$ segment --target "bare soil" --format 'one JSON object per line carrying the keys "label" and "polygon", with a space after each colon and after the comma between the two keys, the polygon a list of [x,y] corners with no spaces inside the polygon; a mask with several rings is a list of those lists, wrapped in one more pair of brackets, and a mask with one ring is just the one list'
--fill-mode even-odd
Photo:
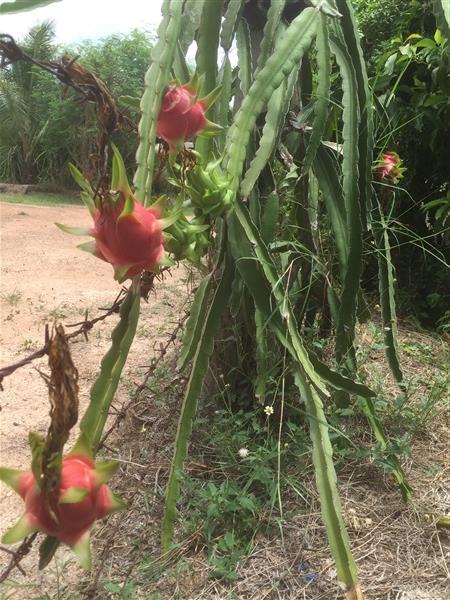
{"label": "bare soil", "polygon": [[[82,321],[87,310],[90,319],[102,313],[98,308],[110,307],[122,287],[113,280],[112,267],[75,247],[86,240],[65,234],[54,225],[56,221],[71,225],[86,226],[90,225],[90,216],[83,207],[45,207],[26,205],[1,204],[1,302],[0,363],[1,367],[14,363],[43,346],[45,324],[57,321],[66,325]],[[30,454],[27,439],[29,431],[47,432],[49,405],[46,385],[37,369],[46,370],[46,357],[18,370],[3,381],[4,391],[0,393],[0,465],[9,467],[29,468]],[[182,308],[187,296],[186,272],[181,269],[173,269],[163,282],[155,285],[155,292],[150,294],[148,305],[143,302],[138,330],[115,402],[118,407],[126,401],[134,382],[139,382],[158,344],[165,341],[183,312]],[[80,394],[80,415],[88,403],[89,390],[99,370],[101,358],[109,347],[111,331],[118,319],[117,314],[94,326],[87,343],[81,335],[71,343],[72,357],[79,372]],[[0,527],[1,533],[18,519],[22,510],[21,503],[15,493],[1,484]],[[8,554],[0,553],[0,572],[9,559]],[[25,568],[34,564],[37,556],[31,555],[24,562]],[[23,598],[32,597],[22,590],[18,597]]]}

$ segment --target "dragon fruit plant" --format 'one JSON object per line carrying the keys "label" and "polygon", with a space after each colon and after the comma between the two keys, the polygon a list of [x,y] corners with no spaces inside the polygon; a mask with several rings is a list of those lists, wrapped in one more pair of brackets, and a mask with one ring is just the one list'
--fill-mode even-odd
{"label": "dragon fruit plant", "polygon": [[[222,343],[220,331],[224,316],[246,332],[245,346],[255,359],[254,390],[262,389],[273,376],[266,359],[273,355],[290,376],[308,422],[318,494],[339,581],[350,600],[363,598],[342,512],[324,403],[346,407],[355,396],[382,449],[391,447],[377,414],[373,391],[358,381],[355,341],[357,316],[362,306],[361,276],[363,272],[364,240],[371,230],[374,127],[371,95],[352,4],[346,0],[309,0],[308,7],[292,2],[288,19],[282,2],[264,3],[265,28],[250,28],[245,14],[251,2],[164,0],[162,18],[139,105],[141,113],[133,192],[118,151],[114,149],[112,191],[100,199],[76,168],[71,169],[83,190],[82,196],[91,213],[94,226],[83,229],[59,225],[64,231],[94,237],[81,248],[112,264],[117,282],[132,279],[98,377],[91,390],[90,403],[79,425],[93,454],[73,453],[62,460],[60,483],[49,498],[39,493],[39,480],[26,473],[2,470],[2,476],[25,500],[25,516],[5,537],[10,542],[39,529],[79,551],[95,521],[119,506],[99,472],[110,471],[94,461],[110,407],[136,331],[140,307],[139,273],[160,268],[168,251],[175,260],[198,262],[208,252],[210,270],[196,289],[180,355],[179,369],[191,366],[175,440],[162,526],[162,548],[167,552],[172,546],[182,472],[198,402],[216,343]],[[286,282],[290,270],[315,274],[326,292],[327,314],[335,332],[336,371],[319,359],[304,333],[310,312],[316,320],[312,283],[297,277]],[[392,365],[397,359],[394,336],[395,304],[388,232],[381,220],[380,235],[374,235],[380,261],[381,301],[391,333],[386,342]],[[166,214],[167,199],[152,200],[153,175],[158,158],[157,136],[167,142],[170,152],[169,164],[177,192],[172,208]],[[318,75],[310,80],[311,107],[304,111],[295,103],[304,90],[298,84],[300,66],[312,47]],[[397,155],[391,151],[382,157],[375,171],[379,179],[396,183],[404,170]],[[406,500],[411,492],[397,457],[390,452],[388,462]],[[341,116],[336,120],[330,99],[339,76],[342,83]],[[185,55],[194,38],[197,44],[196,65],[199,76],[190,77]],[[330,251],[315,242],[320,219],[329,224]],[[235,41],[238,49],[239,68],[233,70],[229,53]],[[343,124],[335,140],[326,140],[327,132],[335,131],[335,121]],[[194,139],[194,153],[180,153],[186,140]],[[323,274],[316,264],[330,265]],[[220,45],[223,65],[218,70]],[[291,117],[294,110],[300,111],[294,122]],[[286,239],[277,239],[281,229]]]}

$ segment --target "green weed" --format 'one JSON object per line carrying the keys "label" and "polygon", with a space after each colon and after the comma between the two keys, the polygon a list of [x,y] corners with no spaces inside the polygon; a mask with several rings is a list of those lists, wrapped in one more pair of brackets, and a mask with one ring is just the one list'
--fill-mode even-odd
{"label": "green weed", "polygon": [[49,194],[28,194],[24,195],[18,194],[0,194],[0,202],[16,204],[24,204],[44,206],[53,206],[82,205],[81,199],[77,196],[73,196]]}
{"label": "green weed", "polygon": [[302,477],[309,462],[309,444],[304,429],[298,424],[288,421],[282,427],[281,437],[273,414],[267,417],[262,406],[253,411],[238,410],[234,413],[227,399],[225,408],[213,411],[210,406],[205,407],[197,421],[196,430],[200,432],[201,439],[196,443],[196,454],[210,469],[207,479],[186,475],[183,482],[184,496],[183,519],[186,534],[199,533],[208,553],[209,561],[212,567],[211,576],[223,579],[229,582],[236,580],[236,569],[240,560],[251,552],[256,534],[260,532],[270,536],[281,523],[283,518],[282,495],[288,488],[305,500],[308,495],[302,484]]}
{"label": "green weed", "polygon": [[13,306],[17,306],[22,296],[22,292],[16,289],[14,291],[8,294],[4,293],[1,297],[8,305]]}

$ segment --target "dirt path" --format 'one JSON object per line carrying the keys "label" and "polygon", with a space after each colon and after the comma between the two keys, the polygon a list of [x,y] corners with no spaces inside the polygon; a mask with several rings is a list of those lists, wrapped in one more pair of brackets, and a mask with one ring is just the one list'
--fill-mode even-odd
{"label": "dirt path", "polygon": [[[63,233],[54,224],[55,220],[70,225],[86,226],[90,225],[90,216],[83,207],[41,207],[26,205],[1,204],[1,302],[0,365],[4,366],[14,362],[41,347],[43,342],[44,324],[56,320],[65,324],[81,321],[87,308],[91,317],[99,314],[98,308],[110,306],[121,288],[113,279],[111,266],[75,248],[82,240]],[[27,439],[28,431],[46,432],[48,424],[48,400],[46,386],[35,367],[45,368],[46,359],[41,359],[32,365],[18,370],[4,381],[4,391],[0,393],[0,465],[25,468],[31,463]],[[140,366],[148,365],[154,346],[173,329],[186,296],[186,273],[180,269],[172,272],[150,297],[149,304],[142,303],[142,313],[136,337],[118,394],[118,402],[125,400],[133,382],[139,381]],[[117,321],[117,316],[113,315],[93,329],[88,343],[81,337],[72,342],[72,355],[80,375],[80,414],[86,406],[89,390],[98,371],[101,358],[109,346],[111,331]],[[0,531],[2,532],[15,521],[21,512],[21,504],[16,495],[2,485],[0,501]],[[0,555],[0,570],[5,561],[6,555]]]}

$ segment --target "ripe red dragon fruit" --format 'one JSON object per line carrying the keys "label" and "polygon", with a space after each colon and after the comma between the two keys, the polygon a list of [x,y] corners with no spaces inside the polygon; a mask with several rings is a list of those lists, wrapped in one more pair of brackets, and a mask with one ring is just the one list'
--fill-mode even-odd
{"label": "ripe red dragon fruit", "polygon": [[122,197],[119,201],[110,204],[104,203],[102,207],[96,209],[94,215],[94,227],[89,232],[95,239],[94,255],[113,265],[115,272],[115,278],[120,282],[145,270],[152,270],[160,261],[164,252],[162,230],[159,221],[159,214],[157,210],[143,207],[139,200],[133,197],[133,207],[128,212],[125,206],[125,201]]}
{"label": "ripe red dragon fruit", "polygon": [[163,258],[164,252],[162,231],[172,219],[160,219],[159,209],[152,207],[145,208],[133,194],[127,179],[123,160],[117,148],[113,145],[113,157],[111,191],[106,197],[94,199],[94,195],[89,183],[75,167],[71,164],[71,172],[83,190],[81,196],[90,211],[94,223],[92,228],[71,227],[56,223],[58,227],[67,233],[92,236],[94,241],[81,244],[80,248],[109,263],[114,267],[115,279],[121,283],[128,278],[135,276],[146,270],[156,270]]}
{"label": "ripe red dragon fruit", "polygon": [[396,152],[391,151],[382,154],[376,167],[376,171],[380,179],[388,181],[395,184],[403,177],[403,173],[406,169],[402,165],[402,161]]}
{"label": "ripe red dragon fruit", "polygon": [[205,113],[210,108],[220,92],[220,88],[216,88],[208,96],[198,99],[198,90],[201,86],[201,81],[195,76],[192,81],[184,85],[171,84],[163,97],[162,103],[157,122],[157,135],[168,143],[171,152],[175,153],[181,149],[185,141],[197,135],[212,135],[222,128],[207,119]]}
{"label": "ripe red dragon fruit", "polygon": [[105,483],[116,471],[118,463],[112,461],[96,464],[88,454],[73,453],[63,457],[58,485],[45,499],[41,493],[39,486],[31,471],[22,472],[11,469],[0,469],[0,478],[17,492],[25,502],[25,512],[16,525],[6,532],[2,539],[3,543],[15,543],[36,530],[42,532],[70,546],[78,557],[83,566],[88,567],[90,563],[89,542],[89,532],[96,520],[103,518],[107,515],[124,507],[123,501],[116,497]]}
{"label": "ripe red dragon fruit", "polygon": [[197,134],[207,127],[207,120],[205,116],[206,107],[204,103],[195,99],[196,96],[189,86],[174,86],[170,86],[163,99],[161,108],[157,123],[157,135],[174,147]]}

